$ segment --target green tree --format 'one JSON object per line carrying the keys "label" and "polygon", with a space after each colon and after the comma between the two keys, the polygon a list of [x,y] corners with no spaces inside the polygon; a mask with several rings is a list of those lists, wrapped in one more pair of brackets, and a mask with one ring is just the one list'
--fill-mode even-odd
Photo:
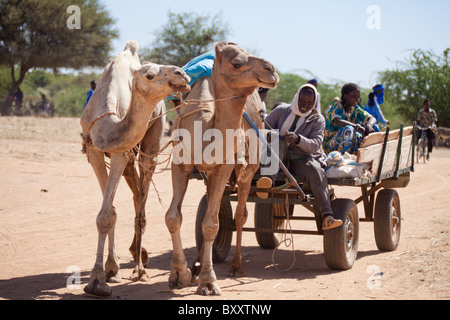
{"label": "green tree", "polygon": [[221,14],[211,16],[203,16],[193,12],[188,12],[176,13],[168,11],[168,23],[155,32],[155,39],[152,44],[152,48],[144,48],[140,54],[142,60],[147,60],[155,63],[182,66],[195,57],[213,49],[214,43],[223,40],[228,37],[229,31],[227,24],[222,22]]}
{"label": "green tree", "polygon": [[[53,69],[66,68],[80,69],[89,66],[104,66],[109,58],[108,54],[111,49],[111,40],[119,35],[113,27],[114,21],[99,1],[95,0],[0,0],[0,64],[10,68],[11,83],[8,92],[9,96],[13,95],[24,79],[28,71],[33,68]],[[69,22],[78,12],[67,11],[70,6],[75,6],[80,9],[78,17],[80,24],[79,28],[72,28]]]}
{"label": "green tree", "polygon": [[396,68],[392,70],[387,70],[379,73],[380,81],[386,86],[386,100],[396,106],[396,110],[405,120],[412,121],[416,120],[418,111],[423,107],[423,102],[426,98],[431,100],[432,108],[436,110],[438,118],[438,124],[441,126],[450,126],[450,74],[449,61],[450,47],[444,51],[442,55],[436,55],[433,51],[415,50],[405,62],[398,62]]}

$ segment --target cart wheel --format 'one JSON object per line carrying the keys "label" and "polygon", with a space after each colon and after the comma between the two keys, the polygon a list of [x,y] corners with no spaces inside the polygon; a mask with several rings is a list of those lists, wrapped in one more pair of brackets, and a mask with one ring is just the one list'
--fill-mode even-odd
{"label": "cart wheel", "polygon": [[[256,203],[254,213],[255,229],[280,229],[286,216],[285,211],[285,204],[261,203]],[[256,231],[255,233],[257,241],[260,247],[264,249],[274,249],[279,245],[279,241],[274,232],[260,232]],[[290,217],[293,213],[294,205],[289,205]]]}
{"label": "cart wheel", "polygon": [[401,226],[401,217],[400,202],[398,194],[394,189],[384,189],[379,192],[376,199],[375,209],[374,226],[375,238],[377,246],[380,251],[395,251],[399,245]]}
{"label": "cart wheel", "polygon": [[[213,262],[218,263],[223,262],[226,258],[230,250],[232,239],[234,224],[232,213],[232,208],[230,202],[222,200],[219,212],[219,229],[213,245]],[[195,234],[197,250],[199,253],[203,243],[202,222],[207,210],[207,197],[205,194],[201,200],[198,207],[196,219]]]}
{"label": "cart wheel", "polygon": [[329,268],[339,270],[348,270],[352,267],[356,259],[358,246],[359,232],[359,223],[358,212],[356,204],[353,200],[347,199],[336,199],[330,203],[335,218],[343,220],[343,225],[337,228],[331,229],[324,232],[324,240],[323,240],[325,260]]}

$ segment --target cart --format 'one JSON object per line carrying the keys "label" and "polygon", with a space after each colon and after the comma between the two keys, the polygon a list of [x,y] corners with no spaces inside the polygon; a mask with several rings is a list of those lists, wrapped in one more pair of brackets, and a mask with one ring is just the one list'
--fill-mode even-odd
{"label": "cart", "polygon": [[[284,174],[279,174],[274,186],[270,189],[257,189],[256,184],[260,176],[255,173],[247,202],[255,202],[254,217],[254,228],[244,228],[243,232],[254,232],[259,246],[265,249],[276,249],[279,241],[276,235],[287,233],[301,235],[323,235],[323,242],[325,261],[329,268],[337,270],[346,270],[352,268],[357,256],[359,233],[359,222],[373,222],[376,244],[380,251],[395,251],[399,245],[402,219],[399,196],[395,188],[406,188],[410,180],[410,173],[414,171],[414,132],[413,127],[402,128],[391,131],[387,128],[386,132],[373,134],[365,138],[358,150],[356,162],[369,164],[369,176],[353,178],[328,178],[331,205],[335,218],[340,219],[344,222],[342,226],[323,232],[321,225],[321,216],[315,203],[314,197],[306,184],[298,181],[303,191],[303,195],[289,184]],[[213,246],[213,262],[223,262],[230,251],[233,233],[236,229],[233,219],[231,202],[238,201],[236,187],[226,186],[219,213],[219,230]],[[202,221],[207,209],[207,198],[205,194],[199,203],[196,220],[196,242],[198,251],[203,243],[201,228]],[[318,230],[286,230],[284,223],[288,220],[315,220]],[[336,198],[333,186],[357,187],[361,189],[361,196],[356,199]],[[300,205],[313,215],[305,216],[294,216],[295,205]],[[196,172],[190,176],[195,179],[207,179],[204,173]],[[362,202],[364,207],[364,216],[359,215],[357,205]],[[265,199],[258,196],[261,192],[269,194]]]}

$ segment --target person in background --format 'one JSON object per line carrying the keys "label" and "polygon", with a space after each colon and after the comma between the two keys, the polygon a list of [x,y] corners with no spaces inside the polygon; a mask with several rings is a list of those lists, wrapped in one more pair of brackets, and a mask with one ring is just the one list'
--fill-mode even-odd
{"label": "person in background", "polygon": [[385,89],[383,85],[381,84],[377,84],[377,85],[373,87],[373,92],[375,96],[375,101],[376,101],[378,105],[382,105],[384,102],[384,91]]}
{"label": "person in background", "polygon": [[[428,140],[428,152],[427,159],[428,161],[433,149],[433,143],[435,139],[437,127],[436,128],[437,116],[435,110],[431,108],[431,103],[429,99],[426,99],[423,104],[424,108],[419,111],[417,118],[417,125],[424,128],[428,126],[428,129],[424,131],[427,136]],[[416,137],[420,138],[420,133],[418,133]]]}
{"label": "person in background", "polygon": [[309,84],[313,85],[316,89],[317,93],[317,101],[315,107],[319,113],[320,114],[321,114],[320,95],[320,94],[317,90],[318,80],[314,78],[309,81],[308,80],[308,85]]}
{"label": "person in background", "polygon": [[17,110],[20,110],[22,107],[23,103],[23,99],[24,95],[19,87],[14,95],[14,97],[16,101],[15,106]]}
{"label": "person in background", "polygon": [[366,111],[374,117],[376,118],[377,122],[377,124],[381,124],[388,125],[391,123],[387,120],[386,120],[382,112],[378,103],[374,92],[371,92],[368,97],[368,101],[365,107],[365,111]]}
{"label": "person in background", "polygon": [[361,90],[357,84],[349,83],[343,86],[341,90],[341,101],[335,101],[327,115],[326,120],[325,132],[323,146],[325,153],[328,154],[333,151],[338,151],[342,153],[347,152],[351,154],[355,154],[363,138],[373,132],[379,131],[375,118],[359,106]]}
{"label": "person in background", "polygon": [[83,110],[84,110],[88,103],[96,88],[96,81],[91,81],[90,85],[91,87],[91,88],[87,93],[87,97],[86,102],[83,108]]}

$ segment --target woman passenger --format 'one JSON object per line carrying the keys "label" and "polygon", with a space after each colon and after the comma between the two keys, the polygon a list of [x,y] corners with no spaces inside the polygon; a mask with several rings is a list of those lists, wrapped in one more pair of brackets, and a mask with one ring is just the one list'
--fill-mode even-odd
{"label": "woman passenger", "polygon": [[355,84],[349,83],[343,86],[341,90],[341,101],[335,101],[328,112],[326,119],[326,123],[324,137],[323,148],[326,154],[336,150],[342,153],[347,152],[351,154],[355,154],[364,137],[373,132],[379,131],[377,124],[376,118],[372,116],[359,105],[361,92],[359,87]]}

